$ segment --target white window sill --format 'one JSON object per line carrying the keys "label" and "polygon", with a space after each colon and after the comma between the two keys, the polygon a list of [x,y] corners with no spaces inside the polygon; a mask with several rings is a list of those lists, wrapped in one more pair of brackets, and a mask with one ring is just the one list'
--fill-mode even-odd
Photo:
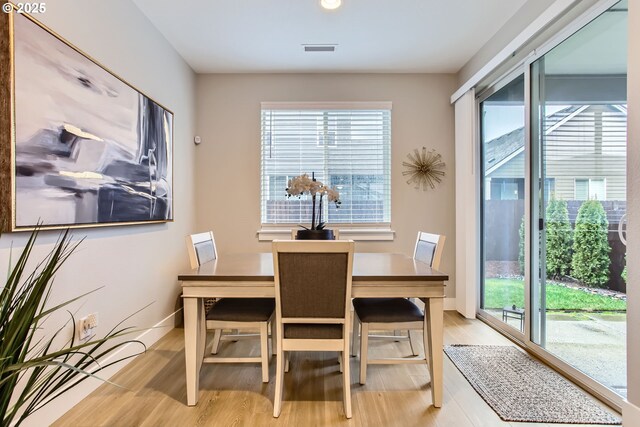
{"label": "white window sill", "polygon": [[[359,241],[394,241],[395,231],[388,226],[378,226],[360,227],[349,225],[344,226],[346,227],[328,226],[326,227],[335,230],[339,230],[340,235],[340,239]],[[264,226],[257,232],[259,241],[287,240],[291,239],[291,230],[299,227],[291,226]]]}

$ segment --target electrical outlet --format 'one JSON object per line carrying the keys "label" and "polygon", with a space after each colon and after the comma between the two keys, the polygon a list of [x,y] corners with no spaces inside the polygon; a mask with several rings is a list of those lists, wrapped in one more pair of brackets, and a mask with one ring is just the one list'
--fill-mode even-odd
{"label": "electrical outlet", "polygon": [[78,321],[78,336],[81,341],[85,341],[95,335],[95,330],[98,325],[98,313],[93,313],[89,315],[82,318]]}

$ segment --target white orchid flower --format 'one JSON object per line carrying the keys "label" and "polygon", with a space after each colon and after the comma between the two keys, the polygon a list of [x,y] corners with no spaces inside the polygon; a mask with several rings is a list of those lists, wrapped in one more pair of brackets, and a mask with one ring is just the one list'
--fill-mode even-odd
{"label": "white orchid flower", "polygon": [[338,202],[340,197],[340,195],[338,191],[334,188],[325,188],[325,192],[327,195],[329,201],[332,202]]}
{"label": "white orchid flower", "polygon": [[[334,188],[330,188],[326,186],[321,182],[311,178],[306,174],[304,174],[293,178],[288,181],[288,186],[286,189],[287,197],[294,196],[300,197],[304,194],[310,194],[313,198],[313,212],[311,230],[318,230],[323,228],[325,223],[322,220],[322,196],[327,195],[328,202],[334,202],[336,207],[339,208],[340,202],[339,198],[340,196],[339,192]],[[315,224],[315,212],[317,196],[319,196],[318,212],[317,219],[318,217],[317,224]]]}

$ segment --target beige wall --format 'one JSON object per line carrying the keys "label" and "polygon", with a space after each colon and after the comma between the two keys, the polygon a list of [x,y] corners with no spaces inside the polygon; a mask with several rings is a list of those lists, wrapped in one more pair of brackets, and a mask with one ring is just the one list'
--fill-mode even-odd
{"label": "beige wall", "polygon": [[[192,142],[195,125],[195,75],[169,44],[129,0],[90,1],[56,0],[47,3],[47,11],[39,17],[48,26],[102,63],[130,83],[174,112],[175,116],[174,166],[175,222],[170,224],[79,229],[73,233],[78,238],[87,237],[56,277],[51,303],[60,302],[99,287],[105,287],[85,300],[83,307],[74,306],[78,318],[93,312],[99,312],[99,336],[129,315],[149,304],[154,303],[133,318],[131,324],[141,327],[151,327],[172,313],[180,290],[176,280],[177,273],[188,266],[184,236],[192,231],[195,220],[193,189],[193,164],[195,151]],[[98,381],[89,380],[29,419],[27,425],[39,426],[48,425],[93,389]],[[7,272],[11,244],[15,258],[24,245],[29,233],[3,234],[0,240],[0,271]],[[42,258],[52,246],[59,232],[43,232],[34,254],[38,258]],[[166,332],[168,328],[151,330],[143,339],[150,344]],[[45,331],[51,332],[59,324],[54,318],[46,323]]]}
{"label": "beige wall", "polygon": [[[197,224],[199,230],[213,230],[220,253],[270,251],[269,243],[258,241],[256,233],[260,227],[260,101],[389,101],[393,103],[392,122],[392,228],[397,232],[393,242],[359,242],[356,250],[412,253],[417,231],[424,230],[447,235],[442,268],[451,278],[446,295],[454,296],[455,247],[454,198],[454,148],[453,109],[448,100],[455,87],[456,78],[452,75],[396,74],[218,74],[197,76],[197,131],[204,141],[197,148],[196,158]],[[407,185],[402,175],[402,162],[410,151],[423,146],[435,149],[443,155],[447,174],[442,184],[435,189],[424,192]]]}
{"label": "beige wall", "polygon": [[[629,243],[627,247],[628,260],[640,260],[640,0],[629,0],[628,88],[628,149],[627,156],[628,162],[627,169],[628,191],[628,218],[627,239]],[[636,285],[627,288],[628,307],[627,318],[627,343],[628,347],[627,363],[628,401],[635,405],[635,423],[625,417],[625,426],[640,425],[640,285],[640,267],[637,262],[628,262],[628,283]]]}

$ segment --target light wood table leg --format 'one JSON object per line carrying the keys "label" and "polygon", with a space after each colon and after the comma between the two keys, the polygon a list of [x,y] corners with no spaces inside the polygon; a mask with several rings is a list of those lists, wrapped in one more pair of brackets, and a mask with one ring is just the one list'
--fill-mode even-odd
{"label": "light wood table leg", "polygon": [[204,308],[201,300],[197,298],[191,298],[185,297],[183,301],[184,309],[185,359],[186,371],[187,405],[192,406],[197,404],[199,396],[199,375],[204,353],[203,331],[206,335],[206,330],[203,326],[203,312]]}
{"label": "light wood table leg", "polygon": [[443,394],[443,302],[444,298],[430,298],[426,301],[425,308],[425,330],[428,336],[428,344],[429,348],[428,353],[431,378],[431,382],[433,405],[438,408],[442,406]]}
{"label": "light wood table leg", "polygon": [[200,298],[197,301],[198,330],[197,355],[197,361],[198,373],[199,373],[203,363],[204,356],[206,344],[206,315],[204,305],[204,299]]}
{"label": "light wood table leg", "polygon": [[357,356],[359,350],[360,328],[360,322],[354,310],[352,318],[353,328],[351,342],[351,356]]}

